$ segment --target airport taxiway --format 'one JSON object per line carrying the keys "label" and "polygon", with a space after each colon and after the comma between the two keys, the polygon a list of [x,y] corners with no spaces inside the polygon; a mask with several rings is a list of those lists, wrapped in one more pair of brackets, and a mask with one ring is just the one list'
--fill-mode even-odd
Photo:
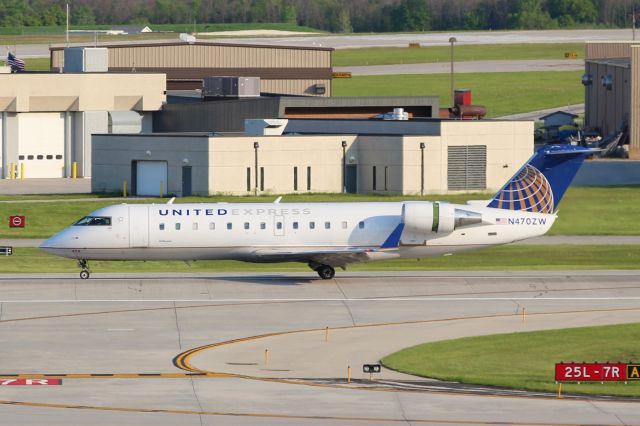
{"label": "airport taxiway", "polygon": [[[75,274],[0,274],[0,375],[20,374],[32,378],[44,373],[64,378],[62,386],[0,386],[0,418],[8,424],[242,424],[277,425],[389,424],[640,424],[640,402],[574,399],[558,400],[549,395],[508,393],[444,384],[384,370],[373,383],[361,371],[361,366],[407,345],[464,336],[640,321],[640,277],[637,271],[561,271],[553,272],[449,272],[339,273],[333,281],[318,281],[312,272],[264,275],[254,274],[94,274],[89,281],[78,280]],[[347,365],[352,366],[352,384],[346,381]],[[265,348],[269,351],[268,365],[264,359]]]}

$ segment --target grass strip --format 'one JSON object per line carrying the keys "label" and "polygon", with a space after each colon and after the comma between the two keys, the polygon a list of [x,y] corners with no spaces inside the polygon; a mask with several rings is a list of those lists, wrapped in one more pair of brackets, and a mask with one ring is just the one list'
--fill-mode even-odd
{"label": "grass strip", "polygon": [[[455,74],[455,87],[471,89],[473,93],[473,104],[484,105],[487,109],[487,118],[496,117],[580,103],[584,101],[584,88],[579,81],[583,71],[552,71],[548,72],[484,73],[473,73]],[[448,106],[450,99],[450,74],[430,74],[426,75],[414,74],[386,75],[356,76],[349,79],[335,79],[332,83],[332,96],[440,96],[441,107]]]}
{"label": "grass strip", "polygon": [[[332,57],[332,66],[358,66],[379,65],[450,62],[450,46],[423,46],[419,48],[399,47],[385,47],[342,49],[336,50]],[[576,53],[578,58],[584,58],[584,43],[571,43],[553,44],[531,43],[529,44],[500,44],[478,45],[461,45],[455,46],[454,55],[455,61],[508,60],[561,59],[565,59],[565,53]]]}
{"label": "grass strip", "polygon": [[[554,367],[559,361],[572,362],[618,362],[640,361],[640,323],[608,326],[588,327],[545,331],[516,333],[464,338],[424,344],[405,349],[385,357],[382,362],[388,368],[415,375],[465,383],[552,392],[556,391]],[[593,394],[640,397],[640,382],[618,383],[598,383],[564,384],[562,392],[580,394]]]}
{"label": "grass strip", "polygon": [[[348,271],[466,271],[470,270],[487,271],[522,270],[588,270],[609,269],[632,270],[640,268],[640,245],[608,245],[604,248],[598,245],[506,245],[446,256],[418,260],[414,259],[403,259],[350,265]],[[179,261],[92,261],[90,265],[93,272],[244,272],[268,273],[289,272],[312,272],[306,265],[298,263],[257,264],[234,261],[196,261],[191,266]],[[0,257],[0,273],[72,272],[80,272],[75,261],[51,255],[34,248],[22,248],[16,247],[12,256]]]}

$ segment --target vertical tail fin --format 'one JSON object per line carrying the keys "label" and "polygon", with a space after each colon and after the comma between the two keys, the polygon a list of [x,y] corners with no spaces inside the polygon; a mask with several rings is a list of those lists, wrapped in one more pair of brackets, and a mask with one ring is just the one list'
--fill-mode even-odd
{"label": "vertical tail fin", "polygon": [[581,166],[585,158],[597,151],[591,149],[565,144],[546,146],[538,150],[512,178],[495,194],[488,207],[512,210],[519,210],[544,213],[554,213],[557,209],[561,199]]}

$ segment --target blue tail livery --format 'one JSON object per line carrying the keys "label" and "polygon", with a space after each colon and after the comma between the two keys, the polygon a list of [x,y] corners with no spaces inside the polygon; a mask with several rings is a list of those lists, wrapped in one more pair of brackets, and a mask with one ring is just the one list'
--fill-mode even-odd
{"label": "blue tail livery", "polygon": [[550,214],[556,211],[563,196],[582,164],[584,159],[596,151],[588,148],[566,144],[546,146],[538,150],[516,174],[495,194],[487,207],[511,210],[520,210],[532,212],[546,213]]}

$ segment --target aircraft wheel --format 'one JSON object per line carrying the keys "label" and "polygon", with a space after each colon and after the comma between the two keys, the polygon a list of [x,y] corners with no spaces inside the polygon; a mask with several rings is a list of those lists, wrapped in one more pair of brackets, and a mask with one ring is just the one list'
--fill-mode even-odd
{"label": "aircraft wheel", "polygon": [[323,265],[316,270],[320,277],[324,280],[330,279],[334,278],[335,274],[335,269],[330,266],[326,265]]}
{"label": "aircraft wheel", "polygon": [[85,270],[84,270],[80,272],[80,278],[84,280],[89,278],[90,276],[90,275],[89,271]]}

